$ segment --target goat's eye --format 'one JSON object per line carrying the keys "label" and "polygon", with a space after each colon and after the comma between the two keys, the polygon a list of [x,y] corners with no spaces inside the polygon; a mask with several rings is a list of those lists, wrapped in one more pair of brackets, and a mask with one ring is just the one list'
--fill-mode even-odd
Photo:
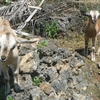
{"label": "goat's eye", "polygon": [[12,50],[17,46],[15,45],[10,49]]}

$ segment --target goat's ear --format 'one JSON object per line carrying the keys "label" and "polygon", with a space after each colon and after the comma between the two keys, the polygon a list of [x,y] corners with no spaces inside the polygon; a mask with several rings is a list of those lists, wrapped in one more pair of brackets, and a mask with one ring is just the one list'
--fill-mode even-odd
{"label": "goat's ear", "polygon": [[100,11],[99,13],[99,18],[100,16]]}
{"label": "goat's ear", "polygon": [[91,14],[89,12],[85,13],[86,12],[82,10],[80,11],[83,16],[89,16]]}
{"label": "goat's ear", "polygon": [[17,40],[17,49],[20,49],[21,44],[20,41]]}
{"label": "goat's ear", "polygon": [[89,16],[91,14],[88,12],[84,14],[87,16]]}

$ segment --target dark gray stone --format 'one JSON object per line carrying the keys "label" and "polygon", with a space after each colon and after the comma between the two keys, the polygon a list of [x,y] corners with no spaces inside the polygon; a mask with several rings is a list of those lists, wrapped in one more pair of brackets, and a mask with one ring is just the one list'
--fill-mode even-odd
{"label": "dark gray stone", "polygon": [[38,50],[34,50],[33,55],[34,62],[33,65],[33,69],[36,70],[37,70],[38,65],[39,67],[39,61],[40,63],[39,59],[39,55],[37,51]]}
{"label": "dark gray stone", "polygon": [[43,74],[45,76],[46,80],[52,81],[56,79],[57,79],[58,75],[56,68],[57,67],[48,67]]}

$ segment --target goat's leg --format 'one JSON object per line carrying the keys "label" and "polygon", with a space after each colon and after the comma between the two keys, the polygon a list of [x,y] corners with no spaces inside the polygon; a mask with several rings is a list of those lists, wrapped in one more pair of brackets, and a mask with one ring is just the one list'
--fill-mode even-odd
{"label": "goat's leg", "polygon": [[98,48],[96,54],[99,55],[100,53],[100,39],[98,42]]}
{"label": "goat's leg", "polygon": [[2,76],[2,64],[0,60],[0,76]]}
{"label": "goat's leg", "polygon": [[100,53],[100,35],[98,36],[97,37],[98,45],[96,54],[99,55]]}
{"label": "goat's leg", "polygon": [[85,37],[85,44],[84,55],[87,56],[88,54],[88,46],[89,38]]}
{"label": "goat's leg", "polygon": [[10,92],[10,85],[9,80],[10,82],[9,70],[8,66],[3,66],[2,69],[4,77],[5,85],[5,95],[9,94]]}
{"label": "goat's leg", "polygon": [[93,38],[92,41],[92,46],[91,59],[93,61],[95,61],[95,38]]}
{"label": "goat's leg", "polygon": [[14,62],[13,67],[12,65],[12,69],[14,77],[14,88],[15,92],[20,92],[21,90],[19,82],[19,71],[18,60],[17,58]]}

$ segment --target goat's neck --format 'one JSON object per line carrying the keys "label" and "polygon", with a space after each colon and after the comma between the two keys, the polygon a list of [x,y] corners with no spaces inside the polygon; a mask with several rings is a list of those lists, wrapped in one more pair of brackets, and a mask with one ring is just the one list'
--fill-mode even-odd
{"label": "goat's neck", "polygon": [[93,28],[94,29],[96,25],[97,24],[93,23],[92,19],[89,19],[89,24],[88,24],[90,28]]}

